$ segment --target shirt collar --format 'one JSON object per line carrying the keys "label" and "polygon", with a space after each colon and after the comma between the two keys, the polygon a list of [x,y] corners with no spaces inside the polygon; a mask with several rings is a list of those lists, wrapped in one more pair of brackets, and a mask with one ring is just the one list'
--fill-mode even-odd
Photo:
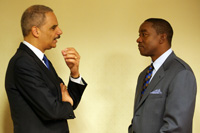
{"label": "shirt collar", "polygon": [[31,49],[40,60],[43,61],[44,53],[42,52],[37,48],[26,41],[23,41],[24,44]]}
{"label": "shirt collar", "polygon": [[158,70],[167,58],[172,52],[172,49],[171,48],[169,49],[164,53],[157,59],[153,62],[152,61],[155,71],[157,71]]}

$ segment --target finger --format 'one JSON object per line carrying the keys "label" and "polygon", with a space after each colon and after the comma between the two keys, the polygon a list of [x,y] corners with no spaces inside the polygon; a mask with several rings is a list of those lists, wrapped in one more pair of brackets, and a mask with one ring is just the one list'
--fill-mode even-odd
{"label": "finger", "polygon": [[79,54],[73,53],[67,53],[64,55],[62,56],[73,57],[80,58]]}
{"label": "finger", "polygon": [[75,65],[79,63],[80,62],[74,59],[67,59],[65,60],[68,65]]}
{"label": "finger", "polygon": [[64,50],[76,51],[75,48],[71,47],[69,47]]}
{"label": "finger", "polygon": [[63,50],[62,53],[63,57],[66,59],[80,59],[80,58],[79,54],[71,52],[70,54],[70,52],[68,53]]}
{"label": "finger", "polygon": [[79,53],[73,48],[69,48],[65,49],[66,54],[76,54],[74,55],[79,56]]}
{"label": "finger", "polygon": [[66,90],[66,86],[62,83],[60,83],[61,91],[65,91]]}
{"label": "finger", "polygon": [[60,83],[60,87],[62,88],[63,84],[64,83]]}
{"label": "finger", "polygon": [[66,55],[66,51],[64,50],[61,51],[61,52],[64,57]]}
{"label": "finger", "polygon": [[62,92],[63,90],[63,83],[60,83],[60,86]]}
{"label": "finger", "polygon": [[81,58],[75,55],[67,55],[63,57],[65,58],[63,59],[72,59],[77,60]]}

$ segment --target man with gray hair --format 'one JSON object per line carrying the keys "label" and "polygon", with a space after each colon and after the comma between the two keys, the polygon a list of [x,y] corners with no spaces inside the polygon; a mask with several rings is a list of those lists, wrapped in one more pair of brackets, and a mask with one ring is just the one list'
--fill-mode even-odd
{"label": "man with gray hair", "polygon": [[87,84],[80,75],[79,70],[79,66],[80,56],[74,48],[67,48],[61,51],[66,63],[70,70],[70,79],[67,87],[62,80],[57,74],[53,66],[44,53],[45,51],[56,47],[57,39],[59,39],[62,32],[58,25],[57,19],[51,8],[41,5],[34,5],[26,9],[21,18],[21,25],[24,41],[20,45],[17,51],[10,61],[7,69],[5,82],[5,86],[10,106],[12,119],[14,126],[14,133],[69,133],[68,125],[66,119],[71,119],[75,118],[73,110],[77,107]]}

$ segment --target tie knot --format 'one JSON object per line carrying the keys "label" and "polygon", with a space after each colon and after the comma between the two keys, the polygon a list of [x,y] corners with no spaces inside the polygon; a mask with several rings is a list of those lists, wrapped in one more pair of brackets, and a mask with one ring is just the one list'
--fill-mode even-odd
{"label": "tie knot", "polygon": [[150,71],[152,71],[154,69],[153,64],[152,62],[148,69]]}
{"label": "tie knot", "polygon": [[46,56],[44,54],[43,59],[44,61],[48,60]]}

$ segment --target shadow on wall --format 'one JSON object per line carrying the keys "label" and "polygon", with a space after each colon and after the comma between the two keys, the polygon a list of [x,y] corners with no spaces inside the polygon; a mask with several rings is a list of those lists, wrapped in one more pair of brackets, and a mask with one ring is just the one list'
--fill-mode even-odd
{"label": "shadow on wall", "polygon": [[13,123],[11,118],[10,109],[8,102],[4,105],[6,105],[5,108],[3,116],[3,133],[13,133]]}

